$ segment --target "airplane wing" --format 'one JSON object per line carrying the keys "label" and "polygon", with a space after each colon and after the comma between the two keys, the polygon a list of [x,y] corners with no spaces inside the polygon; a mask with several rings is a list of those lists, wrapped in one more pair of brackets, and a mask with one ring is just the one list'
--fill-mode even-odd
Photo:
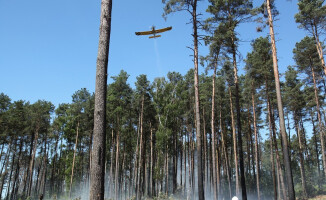
{"label": "airplane wing", "polygon": [[136,35],[147,35],[154,34],[154,32],[152,31],[145,31],[143,32],[135,32]]}
{"label": "airplane wing", "polygon": [[159,29],[155,30],[155,33],[159,33],[171,30],[173,28],[171,27],[166,27],[168,28]]}
{"label": "airplane wing", "polygon": [[160,29],[152,31],[137,32],[134,33],[137,35],[147,35],[159,33],[171,30],[172,28],[173,27],[168,27],[166,28]]}

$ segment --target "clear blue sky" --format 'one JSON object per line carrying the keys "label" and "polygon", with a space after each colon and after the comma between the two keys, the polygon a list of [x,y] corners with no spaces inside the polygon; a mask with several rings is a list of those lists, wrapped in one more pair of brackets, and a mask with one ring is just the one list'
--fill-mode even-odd
{"label": "clear blue sky", "polygon": [[[23,99],[32,103],[40,99],[51,101],[56,106],[60,103],[71,103],[71,95],[81,88],[85,88],[94,93],[96,61],[99,32],[100,0],[31,0],[27,1],[9,0],[0,0],[0,91],[6,94],[13,100]],[[113,5],[112,28],[108,71],[110,76],[116,76],[123,68],[130,76],[129,81],[132,87],[138,75],[146,74],[151,81],[156,77],[164,76],[170,71],[176,71],[185,74],[193,65],[191,51],[186,47],[192,44],[191,31],[191,24],[187,24],[190,18],[189,14],[185,12],[175,13],[169,16],[166,21],[162,18],[163,6],[160,0],[114,0]],[[293,17],[297,10],[297,1],[277,0],[276,5],[280,12],[279,19],[275,24],[280,71],[284,72],[287,66],[293,64],[292,53],[295,43],[301,40],[305,35],[304,31],[298,29]],[[267,32],[256,34],[254,24],[244,24],[238,30],[242,42],[239,50],[244,59],[250,48],[250,41],[257,37],[266,35]],[[172,31],[163,33],[161,38],[149,40],[147,36],[136,36],[133,32],[149,30],[152,25],[161,28],[168,26],[173,26]],[[207,1],[199,2],[200,11],[204,12],[207,6]],[[207,53],[207,47],[201,46],[199,52],[202,56]],[[240,61],[240,70],[244,63]],[[108,83],[113,81],[109,78]]]}

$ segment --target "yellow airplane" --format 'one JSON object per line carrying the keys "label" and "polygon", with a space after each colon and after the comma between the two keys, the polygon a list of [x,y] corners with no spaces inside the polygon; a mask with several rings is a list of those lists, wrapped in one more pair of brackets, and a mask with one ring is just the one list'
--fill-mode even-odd
{"label": "yellow airplane", "polygon": [[162,28],[164,29],[159,29],[155,30],[155,26],[152,26],[152,30],[150,31],[139,32],[135,32],[136,35],[154,35],[149,37],[150,38],[162,37],[160,36],[162,35],[157,35],[155,34],[160,33],[171,30],[172,28],[173,27]]}

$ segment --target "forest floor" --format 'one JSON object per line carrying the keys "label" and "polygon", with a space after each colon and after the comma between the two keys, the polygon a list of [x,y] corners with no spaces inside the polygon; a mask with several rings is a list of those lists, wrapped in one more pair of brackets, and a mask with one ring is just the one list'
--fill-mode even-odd
{"label": "forest floor", "polygon": [[319,195],[321,196],[317,196],[313,198],[308,199],[310,200],[326,200],[326,195]]}

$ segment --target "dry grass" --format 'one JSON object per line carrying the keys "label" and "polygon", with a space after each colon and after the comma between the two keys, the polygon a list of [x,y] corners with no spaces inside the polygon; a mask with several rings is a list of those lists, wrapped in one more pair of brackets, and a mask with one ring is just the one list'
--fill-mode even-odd
{"label": "dry grass", "polygon": [[319,195],[321,196],[317,196],[313,198],[308,199],[310,200],[326,200],[326,195]]}

